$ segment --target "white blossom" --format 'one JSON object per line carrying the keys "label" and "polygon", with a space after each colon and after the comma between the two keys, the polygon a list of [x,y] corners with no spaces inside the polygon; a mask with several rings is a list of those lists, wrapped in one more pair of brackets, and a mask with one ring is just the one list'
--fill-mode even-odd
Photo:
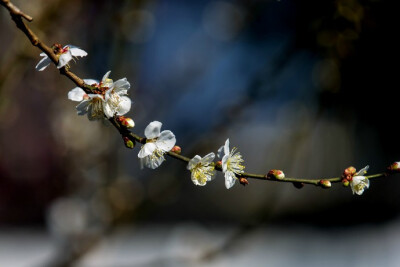
{"label": "white blossom", "polygon": [[[68,64],[74,57],[82,57],[87,56],[87,52],[75,46],[69,45],[62,47],[58,44],[53,45],[54,52],[55,54],[58,59],[58,61],[57,68],[61,68]],[[42,71],[47,68],[47,67],[51,62],[51,60],[44,52],[39,55],[43,57],[36,66],[36,70],[41,71]]]}
{"label": "white blossom", "polygon": [[354,195],[355,194],[359,195],[363,194],[364,190],[369,188],[369,179],[363,175],[367,173],[367,171],[369,168],[369,166],[366,166],[358,172],[355,175],[351,180],[350,183],[351,189]]}
{"label": "white blossom", "polygon": [[108,78],[110,71],[108,71],[103,77],[101,82],[91,79],[84,79],[85,84],[90,85],[93,89],[93,94],[86,94],[84,90],[78,87],[74,88],[68,94],[68,99],[75,101],[80,101],[80,103],[76,106],[78,115],[83,115],[87,114],[89,120],[95,120],[102,119],[105,117],[110,118],[116,115],[120,116],[126,114],[131,109],[131,102],[130,98],[126,96],[127,91],[130,87],[130,83],[124,78],[113,82],[113,80]]}
{"label": "white blossom", "polygon": [[198,155],[194,157],[188,162],[187,169],[191,171],[191,178],[194,184],[197,185],[202,186],[206,185],[207,182],[212,180],[215,175],[215,168],[213,164],[211,164],[215,158],[215,154],[212,152],[203,157],[203,158]]}
{"label": "white blossom", "polygon": [[149,168],[154,169],[160,166],[165,159],[164,154],[169,151],[173,148],[176,142],[175,135],[171,131],[167,130],[160,132],[162,123],[158,121],[153,121],[145,128],[146,144],[144,144],[139,152],[138,156],[140,160],[141,167],[145,166]]}
{"label": "white blossom", "polygon": [[218,151],[218,156],[223,159],[222,160],[222,168],[223,172],[225,175],[225,185],[227,189],[230,189],[235,183],[237,179],[236,175],[241,175],[244,171],[245,166],[241,164],[244,162],[239,152],[236,152],[237,149],[234,147],[231,151],[229,148],[229,139],[227,139],[224,146],[221,146]]}

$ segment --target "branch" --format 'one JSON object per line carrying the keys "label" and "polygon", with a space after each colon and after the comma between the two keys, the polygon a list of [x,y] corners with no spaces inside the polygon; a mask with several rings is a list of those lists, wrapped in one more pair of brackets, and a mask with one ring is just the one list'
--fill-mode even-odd
{"label": "branch", "polygon": [[[0,4],[4,6],[9,12],[17,27],[25,34],[32,44],[37,47],[47,55],[56,66],[58,63],[58,59],[52,49],[40,40],[36,34],[27,26],[23,19],[24,19],[30,22],[34,19],[23,12],[8,0],[0,0]],[[331,183],[338,183],[343,182],[343,177],[339,177],[319,179],[287,178],[279,178],[265,174],[257,174],[244,172],[239,175],[235,174],[243,185],[248,183],[246,178],[269,181],[293,183],[296,187],[301,188],[304,184],[308,184],[318,186],[325,188],[329,188]],[[133,133],[129,130],[121,125],[117,118],[109,118],[110,123],[116,128],[124,139],[129,139],[133,143],[131,149],[136,142],[143,144],[146,144],[146,138],[140,136]],[[84,83],[83,79],[82,79],[68,69],[68,67],[63,67],[59,70],[61,75],[68,77],[75,85],[83,89],[87,93],[92,93],[90,86]],[[171,157],[187,163],[190,161],[190,158],[171,151],[165,153]],[[393,173],[394,172],[389,170],[385,172],[367,176],[363,176],[369,179],[385,177]],[[214,168],[219,171],[222,171],[222,167],[217,163]]]}

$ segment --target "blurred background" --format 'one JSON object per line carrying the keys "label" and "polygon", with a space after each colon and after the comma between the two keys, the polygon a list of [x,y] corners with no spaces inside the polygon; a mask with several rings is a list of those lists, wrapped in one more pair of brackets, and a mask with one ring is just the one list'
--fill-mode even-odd
{"label": "blurred background", "polygon": [[[288,177],[322,178],[339,176],[350,164],[359,169],[370,164],[370,173],[382,172],[391,162],[400,160],[397,124],[399,92],[397,82],[398,45],[395,41],[395,2],[379,0],[296,1],[292,0],[182,1],[101,1],[22,0],[13,2],[34,19],[30,26],[46,44],[73,44],[87,51],[89,55],[72,64],[72,71],[82,78],[100,79],[109,69],[114,80],[126,77],[131,84],[130,95],[134,103],[129,114],[136,122],[135,133],[143,136],[144,128],[153,120],[163,121],[163,128],[174,132],[184,155],[191,157],[217,151],[227,138],[243,154],[247,172],[265,173],[274,168],[283,170]],[[113,126],[76,116],[75,103],[67,100],[67,92],[75,86],[52,66],[42,72],[34,71],[40,53],[15,26],[6,9],[0,8],[0,266],[244,266],[398,266],[400,261],[400,200],[398,175],[371,181],[371,187],[361,196],[353,196],[350,189],[335,184],[329,191],[307,185],[300,190],[289,184],[249,180],[249,186],[236,185],[226,191],[222,174],[204,187],[194,186],[184,163],[169,158],[156,170],[140,169],[137,155],[139,148],[127,150]]]}

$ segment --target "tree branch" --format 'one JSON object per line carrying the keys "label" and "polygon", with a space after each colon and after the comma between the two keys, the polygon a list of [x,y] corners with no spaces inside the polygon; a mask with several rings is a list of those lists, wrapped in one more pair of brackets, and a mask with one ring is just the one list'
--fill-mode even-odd
{"label": "tree branch", "polygon": [[[23,20],[24,19],[30,22],[34,19],[32,17],[24,13],[17,7],[8,0],[0,0],[0,4],[4,6],[9,12],[17,27],[25,34],[32,44],[37,47],[47,55],[56,66],[58,63],[58,59],[52,49],[41,41],[38,37],[27,25]],[[342,182],[342,177],[338,177],[322,179],[285,178],[279,179],[272,178],[265,174],[260,174],[246,173],[246,172],[239,175],[235,175],[239,178],[249,178],[261,180],[293,183],[297,188],[305,184],[309,184],[327,188],[320,181],[328,181],[331,183],[338,183]],[[122,137],[126,137],[134,143],[137,142],[142,144],[146,144],[146,138],[140,136],[133,133],[124,127],[114,118],[110,118],[109,120],[112,125],[118,130]],[[87,86],[82,79],[72,72],[67,67],[63,67],[59,70],[61,75],[68,77],[75,85],[83,89],[87,93],[92,93],[92,92],[88,84]],[[186,163],[190,161],[190,158],[184,156],[171,151],[166,153],[168,155],[173,158],[177,159]],[[379,178],[388,176],[392,172],[385,172],[366,176],[368,179]],[[216,165],[215,170],[222,171],[220,166]]]}

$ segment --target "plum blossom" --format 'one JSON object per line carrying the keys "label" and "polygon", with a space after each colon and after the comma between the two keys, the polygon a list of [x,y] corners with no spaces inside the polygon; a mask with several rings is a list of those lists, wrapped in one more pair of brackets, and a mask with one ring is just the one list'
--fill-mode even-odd
{"label": "plum blossom", "polygon": [[[87,56],[87,52],[75,46],[69,45],[67,45],[63,47],[59,44],[54,44],[52,47],[55,54],[58,59],[57,69],[58,68],[59,69],[65,66],[74,58]],[[39,55],[43,57],[36,66],[36,70],[41,71],[42,71],[47,68],[47,66],[51,63],[51,59],[43,52]]]}
{"label": "plum blossom", "polygon": [[206,185],[207,181],[211,181],[215,175],[215,168],[213,164],[211,164],[215,158],[215,154],[212,152],[203,157],[203,158],[198,155],[194,157],[188,162],[187,169],[191,171],[191,178],[194,184],[197,185],[202,186]]}
{"label": "plum blossom", "polygon": [[173,148],[176,142],[175,135],[171,131],[167,130],[160,132],[162,123],[158,121],[153,121],[145,128],[146,144],[144,144],[139,152],[138,157],[140,159],[141,167],[145,166],[149,168],[154,169],[160,166],[165,159],[164,154],[169,151]]}
{"label": "plum blossom", "polygon": [[222,168],[223,172],[225,175],[225,185],[227,189],[230,189],[235,183],[237,179],[236,175],[241,175],[244,171],[245,166],[241,165],[244,161],[241,156],[239,152],[236,152],[237,149],[234,147],[231,151],[229,148],[229,139],[227,139],[224,146],[221,146],[218,151],[218,156],[223,159],[222,160]]}
{"label": "plum blossom", "polygon": [[81,102],[76,107],[78,115],[83,115],[87,114],[89,120],[97,120],[102,119],[105,117],[110,118],[115,115],[120,116],[126,114],[131,109],[131,102],[130,98],[126,96],[127,92],[130,87],[130,84],[126,78],[120,79],[115,82],[111,79],[108,78],[111,71],[108,71],[103,77],[101,82],[91,79],[84,79],[84,82],[92,87],[92,94],[88,94],[82,89],[78,87],[71,90],[68,94],[68,99]]}
{"label": "plum blossom", "polygon": [[369,168],[369,166],[366,166],[354,175],[350,181],[351,191],[352,189],[353,194],[355,194],[359,195],[363,194],[364,190],[369,188],[369,179],[363,175],[367,173],[367,171]]}

